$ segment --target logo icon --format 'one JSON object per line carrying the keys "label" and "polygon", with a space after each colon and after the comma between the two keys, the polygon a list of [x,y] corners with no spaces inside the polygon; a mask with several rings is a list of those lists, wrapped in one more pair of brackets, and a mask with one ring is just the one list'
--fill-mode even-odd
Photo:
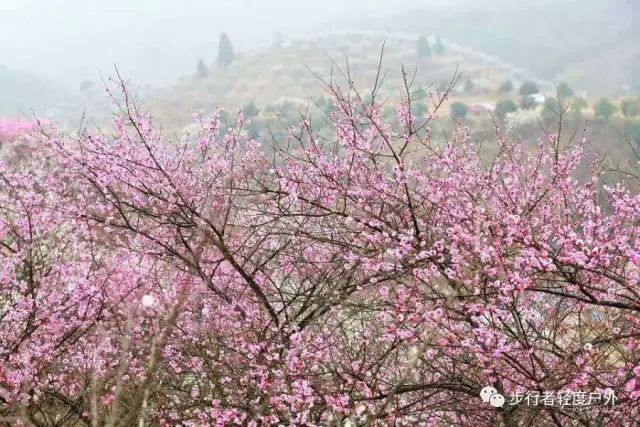
{"label": "logo icon", "polygon": [[499,407],[503,407],[505,402],[505,398],[502,394],[498,393],[497,389],[491,386],[485,386],[480,392],[480,397],[483,401],[483,402],[491,404],[491,406],[498,408]]}

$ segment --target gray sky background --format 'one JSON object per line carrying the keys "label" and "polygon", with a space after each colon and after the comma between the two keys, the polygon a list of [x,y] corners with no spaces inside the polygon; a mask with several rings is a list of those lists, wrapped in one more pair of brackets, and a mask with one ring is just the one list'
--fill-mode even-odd
{"label": "gray sky background", "polygon": [[[312,34],[317,31],[351,30],[381,22],[389,31],[403,31],[409,27],[413,32],[436,31],[484,49],[493,44],[500,53],[517,60],[519,50],[535,58],[543,48],[546,56],[557,55],[561,60],[569,51],[581,59],[593,53],[585,47],[597,46],[603,39],[617,41],[616,32],[628,33],[640,16],[640,0],[0,0],[0,64],[14,70],[26,70],[44,78],[77,88],[82,79],[96,80],[112,73],[114,64],[140,84],[169,85],[182,75],[192,75],[198,57],[210,64],[216,60],[218,38],[222,31],[229,35],[236,50],[240,51],[267,46],[272,42],[274,33],[281,32],[286,37],[303,33]],[[560,29],[569,30],[559,35],[566,50],[555,52],[553,48],[559,41],[552,38],[552,45],[544,44],[544,37]],[[527,28],[528,16],[538,16],[532,28]],[[584,20],[582,15],[589,19],[584,28],[578,28]],[[411,14],[412,9],[421,9],[421,14]],[[409,22],[402,22],[397,16],[404,16]],[[527,63],[526,57],[519,62]]]}
{"label": "gray sky background", "polygon": [[169,83],[179,75],[192,73],[198,56],[211,63],[216,58],[218,37],[221,32],[228,33],[236,49],[243,50],[269,45],[275,32],[287,34],[304,30],[325,29],[354,17],[380,16],[416,4],[440,3],[439,0],[424,1],[394,0],[325,0],[321,1],[263,0],[175,0],[0,0],[0,62],[10,68],[26,69],[46,78],[72,83],[84,78],[96,79],[100,72],[109,73],[114,63],[145,83],[160,84]]}

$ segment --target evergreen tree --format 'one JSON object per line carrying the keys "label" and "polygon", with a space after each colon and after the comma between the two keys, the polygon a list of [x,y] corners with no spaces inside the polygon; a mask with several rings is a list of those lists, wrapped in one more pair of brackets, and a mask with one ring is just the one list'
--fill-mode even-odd
{"label": "evergreen tree", "polygon": [[502,82],[499,87],[499,92],[504,93],[509,93],[513,91],[514,90],[514,86],[512,81],[510,80],[506,80]]}
{"label": "evergreen tree", "polygon": [[431,50],[430,45],[426,37],[424,36],[420,36],[417,41],[417,50],[418,58],[422,59],[427,58],[431,56]]}
{"label": "evergreen tree", "polygon": [[559,97],[564,99],[573,97],[574,93],[574,92],[565,81],[558,84],[557,91]]}
{"label": "evergreen tree", "polygon": [[208,69],[206,65],[202,59],[199,59],[196,68],[196,76],[198,79],[202,79],[207,77],[208,75]]}
{"label": "evergreen tree", "polygon": [[606,98],[601,98],[595,106],[595,113],[597,117],[601,117],[607,120],[611,118],[616,111],[616,107]]}
{"label": "evergreen tree", "polygon": [[219,49],[218,58],[217,62],[219,66],[226,67],[233,61],[235,57],[233,48],[230,40],[226,33],[222,33],[220,37],[219,44]]}
{"label": "evergreen tree", "polygon": [[511,100],[506,99],[505,100],[501,100],[496,104],[495,113],[499,118],[504,119],[507,113],[516,112],[518,109],[517,105]]}
{"label": "evergreen tree", "polygon": [[526,96],[534,94],[539,92],[539,90],[536,84],[530,81],[526,81],[521,84],[520,91],[519,90],[520,95]]}
{"label": "evergreen tree", "polygon": [[468,107],[464,104],[460,102],[456,102],[451,105],[450,110],[451,115],[454,120],[460,120],[465,118],[467,114],[468,110]]}

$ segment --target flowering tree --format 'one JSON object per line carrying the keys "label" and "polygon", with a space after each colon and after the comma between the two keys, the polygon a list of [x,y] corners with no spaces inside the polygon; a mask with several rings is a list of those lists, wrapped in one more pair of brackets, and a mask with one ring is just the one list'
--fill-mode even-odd
{"label": "flowering tree", "polygon": [[[499,155],[485,162],[468,129],[461,126],[449,140],[438,144],[430,127],[449,91],[432,94],[433,108],[419,121],[412,114],[409,84],[394,121],[385,120],[377,97],[378,83],[366,98],[353,87],[327,86],[337,110],[330,116],[331,136],[316,130],[306,115],[285,141],[273,141],[267,148],[245,134],[242,114],[226,129],[216,115],[197,117],[198,133],[168,141],[118,81],[123,97],[112,134],[83,132],[75,138],[43,127],[39,155],[22,165],[0,165],[0,414],[7,422],[26,425],[379,425],[622,425],[640,417],[640,294],[638,288],[640,198],[620,184],[600,190],[597,171],[585,182],[572,178],[583,157],[586,140],[565,146],[559,134],[548,134],[532,152],[498,134]],[[572,407],[507,402],[498,408],[482,403],[479,390],[488,385],[507,396],[532,391],[615,393],[615,405]]]}
{"label": "flowering tree", "polygon": [[33,124],[27,121],[14,119],[0,118],[0,143],[10,141],[32,130]]}

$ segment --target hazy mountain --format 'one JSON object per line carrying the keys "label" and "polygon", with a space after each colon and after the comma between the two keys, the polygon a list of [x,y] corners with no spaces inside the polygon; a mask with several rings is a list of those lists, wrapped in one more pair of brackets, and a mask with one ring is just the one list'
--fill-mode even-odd
{"label": "hazy mountain", "polygon": [[640,83],[640,36],[640,4],[633,0],[591,0],[585,1],[563,0],[524,1],[502,0],[480,1],[452,0],[446,4],[437,3],[426,7],[416,5],[415,10],[398,12],[393,20],[387,19],[373,23],[373,28],[382,26],[390,30],[398,27],[413,31],[436,32],[453,41],[480,49],[530,71],[546,79],[567,79],[576,86],[598,95],[611,95],[621,92],[624,86]]}
{"label": "hazy mountain", "polygon": [[59,97],[62,91],[51,82],[40,78],[28,72],[15,70],[12,70],[0,63],[0,116],[31,116],[32,110],[41,113],[59,102]]}

